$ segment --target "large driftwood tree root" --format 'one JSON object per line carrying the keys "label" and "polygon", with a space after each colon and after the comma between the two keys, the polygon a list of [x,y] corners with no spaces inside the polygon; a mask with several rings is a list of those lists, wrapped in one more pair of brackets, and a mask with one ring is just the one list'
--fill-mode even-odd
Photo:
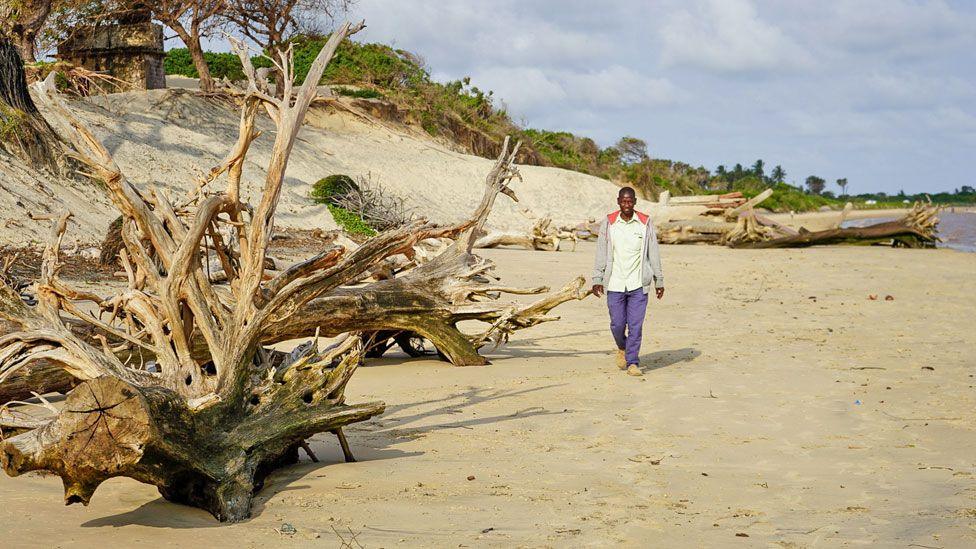
{"label": "large driftwood tree root", "polygon": [[[59,278],[61,243],[69,213],[58,219],[44,253],[35,306],[28,305],[9,285],[0,285],[0,315],[21,328],[0,338],[0,380],[36,362],[54,363],[82,383],[69,393],[65,405],[49,423],[2,441],[0,461],[10,475],[44,469],[63,477],[66,503],[87,503],[98,485],[109,477],[126,476],[156,485],[165,498],[205,508],[221,520],[240,520],[249,516],[251,498],[270,469],[297,458],[296,450],[308,437],[321,432],[341,433],[342,426],[383,412],[383,403],[346,405],[343,390],[360,361],[359,339],[352,337],[323,352],[311,351],[288,362],[273,361],[260,340],[269,325],[363,271],[394,248],[410,244],[415,235],[409,232],[386,235],[348,257],[337,251],[266,280],[265,259],[287,159],[321,74],[342,39],[361,28],[346,24],[334,33],[313,64],[305,84],[294,93],[289,80],[282,100],[271,98],[256,79],[245,48],[236,45],[251,84],[243,102],[239,140],[223,164],[212,171],[210,182],[226,172],[228,185],[222,193],[199,192],[190,208],[178,208],[155,188],[144,194],[127,182],[104,147],[59,101],[51,77],[40,88],[40,96],[57,116],[53,123],[73,144],[92,175],[103,181],[123,217],[121,259],[128,277],[128,288],[109,299],[71,288]],[[259,108],[264,108],[278,127],[260,203],[248,210],[240,200],[240,176]],[[227,260],[228,286],[219,289],[203,272],[208,249]],[[126,352],[151,354],[159,370],[149,372],[118,356]],[[219,237],[218,227],[232,225],[239,249],[232,251]],[[290,77],[291,53],[287,52],[278,60]],[[80,306],[87,301],[104,314],[90,316]],[[78,323],[89,325],[88,340],[76,333]],[[204,342],[204,357],[194,348],[197,337]]]}
{"label": "large driftwood tree root", "polygon": [[[66,503],[88,503],[100,482],[122,475],[155,485],[166,499],[205,508],[220,520],[237,521],[249,517],[251,498],[271,469],[297,459],[297,451],[314,433],[335,433],[347,459],[353,459],[341,427],[382,413],[383,403],[345,404],[344,389],[361,361],[363,331],[406,330],[426,336],[457,365],[485,363],[477,350],[487,344],[505,342],[513,331],[555,319],[546,315],[557,304],[587,296],[582,278],[528,306],[493,302],[501,293],[538,294],[547,288],[515,288],[496,283],[490,262],[471,254],[498,193],[515,196],[508,184],[519,176],[508,140],[487,179],[484,196],[469,220],[444,228],[418,220],[375,236],[350,253],[338,246],[277,272],[267,271],[267,250],[274,228],[274,216],[290,152],[321,75],[342,39],[363,27],[345,24],[332,34],[311,67],[303,85],[293,91],[291,50],[277,59],[285,77],[281,100],[270,96],[263,79],[257,78],[246,48],[234,42],[250,85],[242,100],[239,137],[231,152],[186,201],[175,203],[156,188],[139,191],[127,181],[101,143],[60,103],[50,77],[38,90],[56,117],[51,123],[72,143],[91,175],[103,181],[122,217],[119,259],[127,278],[126,288],[107,298],[73,288],[59,278],[61,243],[70,213],[58,218],[44,252],[34,306],[0,280],[0,316],[19,327],[0,336],[0,384],[36,367],[56,367],[78,383],[54,417],[43,423],[0,407],[0,428],[22,431],[0,442],[0,462],[10,476],[43,469],[63,478]],[[249,207],[240,200],[241,174],[260,108],[275,122],[277,132],[259,202]],[[454,239],[446,251],[392,278],[350,288],[380,263],[399,254],[417,259],[415,245],[427,239]],[[268,342],[315,335],[347,335],[322,352],[310,344],[287,356],[266,349]],[[456,328],[465,319],[488,323],[482,331],[466,334]],[[217,283],[206,270],[212,256],[220,263],[224,275]],[[209,186],[223,175],[228,180],[223,192]],[[143,368],[151,358],[154,369]]]}

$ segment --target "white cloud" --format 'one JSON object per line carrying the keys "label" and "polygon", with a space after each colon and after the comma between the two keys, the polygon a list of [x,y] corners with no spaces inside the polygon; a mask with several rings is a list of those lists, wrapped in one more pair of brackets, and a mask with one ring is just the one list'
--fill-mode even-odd
{"label": "white cloud", "polygon": [[567,93],[560,82],[540,69],[531,67],[509,67],[497,66],[480,70],[473,75],[472,79],[480,88],[494,91],[496,97],[500,98],[514,113],[523,114],[539,109],[543,109],[552,104],[562,104],[567,97]]}
{"label": "white cloud", "polygon": [[922,2],[899,0],[842,0],[825,5],[824,15],[830,23],[825,29],[827,40],[855,51],[876,51],[892,54],[919,54],[929,49],[941,47],[946,40],[952,40],[964,33],[971,35],[976,20],[953,10],[944,2],[939,0]]}
{"label": "white cloud", "polygon": [[612,109],[624,109],[673,104],[678,98],[677,88],[666,78],[649,78],[631,68],[618,65],[612,65],[597,71],[582,73],[565,73],[562,78],[569,90],[569,94],[582,104],[592,107]]}
{"label": "white cloud", "polygon": [[[490,3],[467,0],[364,0],[356,4],[354,17],[366,17],[368,27],[359,40],[387,42],[422,55],[438,79],[456,79],[470,74],[473,84],[503,100],[515,119],[537,128],[574,131],[608,145],[623,135],[635,135],[652,143],[655,154],[695,164],[746,163],[759,157],[792,173],[847,176],[863,190],[925,190],[973,178],[965,169],[976,137],[976,60],[976,2],[969,0],[825,0],[814,2],[771,0],[496,0]],[[919,158],[940,158],[936,164]]]}
{"label": "white cloud", "polygon": [[519,13],[521,6],[510,0],[495,2],[463,2],[453,1],[435,2],[412,0],[372,0],[361,3],[362,14],[368,21],[363,37],[368,40],[394,41],[408,49],[422,49],[419,53],[443,70],[457,63],[490,65],[494,64],[548,66],[593,62],[610,54],[613,46],[609,36],[592,29],[561,26],[537,16],[527,17]]}
{"label": "white cloud", "polygon": [[906,109],[929,108],[936,105],[958,102],[976,103],[976,86],[957,76],[925,76],[908,73],[884,73],[876,71],[852,83],[851,95],[857,98],[854,102],[859,108],[868,110],[885,109]]}
{"label": "white cloud", "polygon": [[685,64],[721,72],[755,72],[791,69],[809,64],[810,56],[777,27],[760,18],[753,4],[748,0],[706,0],[695,2],[687,9],[680,9],[668,15],[667,21],[662,28],[663,48],[661,54],[663,62],[669,66]]}
{"label": "white cloud", "polygon": [[668,79],[647,77],[630,68],[617,65],[612,65],[603,69],[591,71],[545,70],[533,67],[516,67],[494,66],[479,70],[471,78],[480,88],[493,90],[514,115],[572,109],[597,110],[622,110],[663,105],[674,103],[678,96],[676,88]]}

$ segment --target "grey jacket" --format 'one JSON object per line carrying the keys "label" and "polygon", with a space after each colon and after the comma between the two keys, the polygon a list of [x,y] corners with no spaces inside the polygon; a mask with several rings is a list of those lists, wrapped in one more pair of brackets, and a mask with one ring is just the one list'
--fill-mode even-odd
{"label": "grey jacket", "polygon": [[[648,294],[652,284],[658,288],[664,288],[664,281],[659,252],[659,248],[653,222],[646,213],[634,212],[646,226],[646,231],[644,241],[641,274],[643,293]],[[598,235],[596,256],[592,281],[594,285],[603,285],[610,279],[613,261],[612,257],[613,245],[610,237],[609,226],[616,221],[620,211],[605,216],[601,222]]]}

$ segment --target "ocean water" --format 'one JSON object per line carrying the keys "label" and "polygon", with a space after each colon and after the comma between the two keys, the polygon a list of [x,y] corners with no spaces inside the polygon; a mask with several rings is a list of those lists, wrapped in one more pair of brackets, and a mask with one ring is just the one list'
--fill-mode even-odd
{"label": "ocean water", "polygon": [[[939,213],[939,220],[938,235],[943,241],[939,243],[939,247],[945,247],[967,252],[976,252],[976,211],[946,210]],[[896,218],[875,218],[873,219],[861,219],[845,222],[843,226],[848,227],[869,225],[886,221],[894,220]]]}
{"label": "ocean water", "polygon": [[940,221],[938,235],[944,241],[939,245],[968,252],[976,252],[976,211],[944,211],[939,214]]}

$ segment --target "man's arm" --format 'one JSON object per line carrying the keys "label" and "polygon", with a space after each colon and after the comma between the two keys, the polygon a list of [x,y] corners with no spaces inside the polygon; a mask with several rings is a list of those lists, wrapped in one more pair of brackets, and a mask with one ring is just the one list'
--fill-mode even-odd
{"label": "man's arm", "polygon": [[661,261],[659,251],[659,247],[653,220],[648,220],[649,237],[648,248],[648,255],[647,259],[651,267],[654,278],[657,298],[660,299],[664,296],[664,279]]}
{"label": "man's arm", "polygon": [[601,297],[604,293],[604,277],[606,269],[606,260],[608,241],[607,233],[608,227],[606,216],[604,217],[600,224],[598,233],[596,255],[594,263],[594,271],[592,279],[593,284],[592,291],[597,297]]}

